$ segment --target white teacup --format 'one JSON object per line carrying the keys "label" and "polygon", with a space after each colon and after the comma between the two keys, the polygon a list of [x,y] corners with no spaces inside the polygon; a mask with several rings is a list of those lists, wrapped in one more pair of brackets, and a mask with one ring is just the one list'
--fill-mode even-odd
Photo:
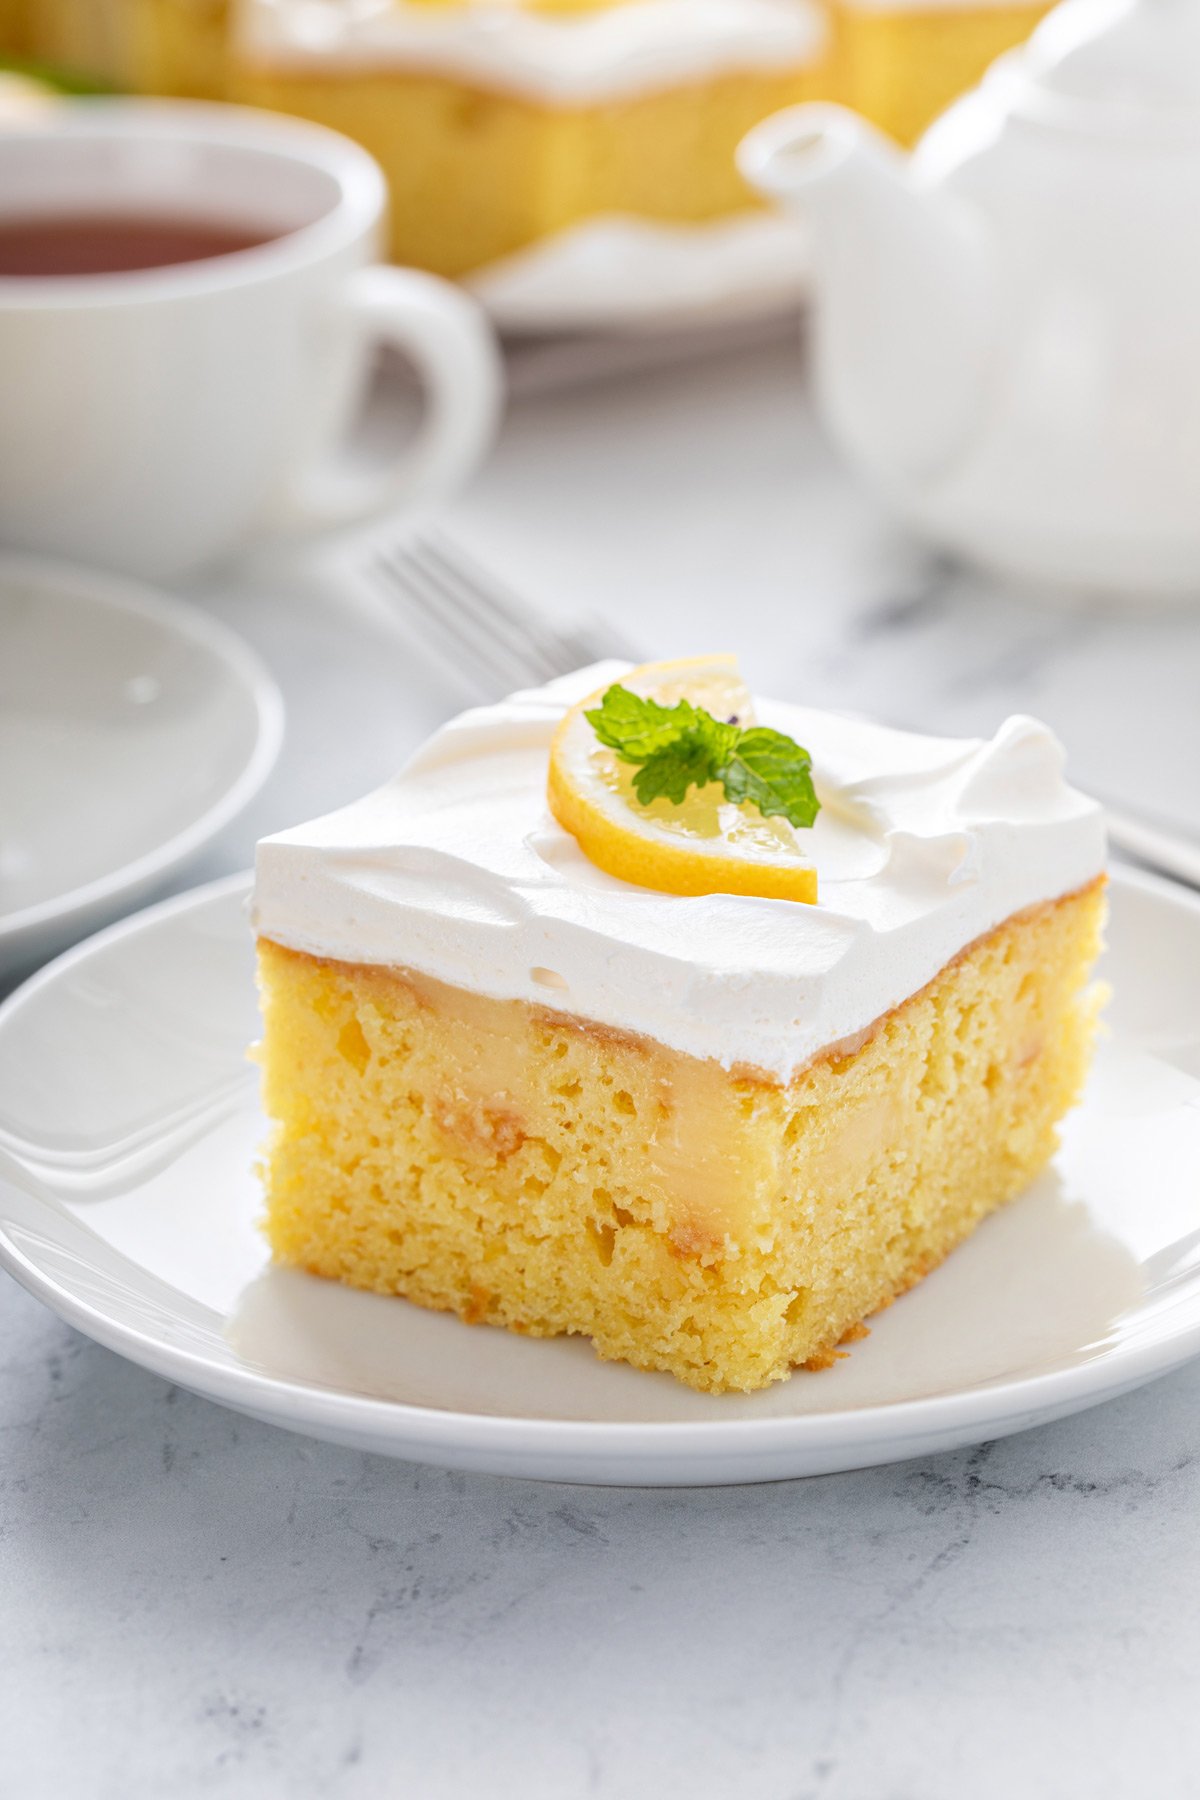
{"label": "white teacup", "polygon": [[[0,134],[0,228],[18,219],[135,216],[214,224],[267,237],[253,247],[171,266],[78,275],[0,275],[0,543],[161,578],[184,574],[237,550],[261,532],[334,528],[448,489],[465,478],[491,444],[503,394],[500,361],[489,326],[476,305],[452,285],[418,272],[379,266],[386,209],[385,181],[374,160],[355,144],[318,126],[246,109],[185,102],[105,101],[74,102]],[[414,444],[388,469],[352,472],[333,455],[361,397],[374,345],[394,344],[417,365],[427,391],[423,426]]]}

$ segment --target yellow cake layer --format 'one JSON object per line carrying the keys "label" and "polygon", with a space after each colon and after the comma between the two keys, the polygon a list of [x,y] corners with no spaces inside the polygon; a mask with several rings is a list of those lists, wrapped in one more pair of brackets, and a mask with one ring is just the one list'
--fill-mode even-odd
{"label": "yellow cake layer", "polygon": [[829,79],[829,98],[840,99],[905,144],[912,144],[950,103],[978,83],[988,66],[999,56],[1025,41],[1052,1],[990,6],[859,6],[845,0],[832,0],[833,48]]}
{"label": "yellow cake layer", "polygon": [[862,1321],[929,1271],[993,1209],[1022,1190],[1054,1151],[1056,1122],[1081,1092],[1096,1010],[1088,982],[1100,940],[1104,896],[1099,884],[1009,921],[950,964],[929,986],[881,1020],[858,1048],[824,1056],[785,1086],[521,1003],[488,1000],[406,972],[321,960],[260,940],[264,1097],[275,1127],[264,1157],[267,1237],[277,1258],[320,1275],[529,1334],[585,1334],[601,1353],[712,1391],[759,1389],[800,1364],[821,1365]]}
{"label": "yellow cake layer", "polygon": [[733,164],[738,142],[757,121],[811,93],[811,71],[744,73],[586,106],[553,108],[514,93],[473,87],[440,75],[398,70],[302,71],[243,65],[235,79],[236,98],[309,118],[355,137],[380,161],[390,183],[393,256],[446,275],[462,275],[590,217],[614,213],[692,224],[743,211],[755,203]]}

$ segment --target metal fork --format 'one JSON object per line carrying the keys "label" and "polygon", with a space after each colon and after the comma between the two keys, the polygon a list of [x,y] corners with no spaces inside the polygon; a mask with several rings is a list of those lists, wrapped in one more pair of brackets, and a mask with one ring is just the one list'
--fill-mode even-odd
{"label": "metal fork", "polygon": [[[552,624],[441,535],[429,535],[377,554],[368,566],[415,644],[432,653],[456,682],[476,699],[494,700],[519,687],[538,684],[596,661],[617,657],[636,663],[646,659],[606,626],[592,621],[566,631]],[[1200,842],[1173,825],[1119,808],[1105,809],[1110,845],[1127,857],[1191,887],[1200,888]]]}
{"label": "metal fork", "polygon": [[616,657],[638,663],[646,658],[606,626],[592,620],[564,630],[551,623],[440,534],[428,534],[375,554],[367,566],[415,645],[433,654],[455,681],[477,699],[496,700],[516,688],[537,685],[592,663]]}

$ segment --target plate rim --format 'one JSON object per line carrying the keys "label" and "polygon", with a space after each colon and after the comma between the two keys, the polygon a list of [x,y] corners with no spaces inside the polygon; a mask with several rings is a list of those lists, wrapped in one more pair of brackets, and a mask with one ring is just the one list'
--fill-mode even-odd
{"label": "plate rim", "polygon": [[[262,788],[276,763],[283,742],[285,709],[282,693],[263,660],[231,627],[177,596],[137,579],[90,569],[66,560],[16,554],[0,554],[0,585],[10,580],[66,594],[73,600],[150,620],[212,653],[230,671],[251,702],[257,723],[252,751],[235,779],[199,816],[151,850],[111,871],[49,898],[12,911],[0,911],[0,949],[28,933],[66,921],[154,882],[189,859],[239,814]],[[88,936],[77,949],[94,941]]]}
{"label": "plate rim", "polygon": [[[1200,1355],[1200,1315],[1191,1325],[1142,1343],[1118,1345],[1085,1363],[986,1383],[953,1392],[822,1413],[781,1414],[773,1417],[655,1421],[546,1418],[451,1409],[348,1392],[261,1371],[248,1364],[215,1362],[201,1352],[164,1342],[77,1295],[26,1255],[0,1218],[0,1266],[66,1322],[133,1363],[201,1395],[277,1425],[327,1436],[337,1431],[371,1441],[377,1453],[456,1452],[506,1454],[511,1458],[574,1459],[589,1468],[603,1458],[649,1464],[671,1458],[747,1460],[765,1455],[858,1451],[864,1459],[841,1467],[902,1460],[909,1441],[916,1455],[930,1438],[978,1442],[1102,1403]],[[178,913],[188,913],[250,889],[253,873],[244,869],[145,907],[74,946],[45,965],[0,1004],[0,1034],[12,1016],[73,967],[102,949]],[[1152,873],[1119,865],[1108,870],[1114,887],[1144,891],[1192,915],[1200,931],[1200,895]],[[886,1444],[890,1453],[873,1457],[871,1448]]]}
{"label": "plate rim", "polygon": [[702,221],[650,220],[633,213],[616,209],[586,218],[479,267],[464,282],[503,337],[517,342],[544,337],[555,339],[574,335],[628,337],[651,335],[667,329],[699,329],[766,319],[799,318],[811,295],[811,257],[806,236],[793,220],[774,215],[779,238],[790,237],[804,244],[801,271],[773,285],[749,281],[741,265],[722,296],[656,296],[628,304],[596,303],[591,287],[583,277],[573,278],[577,298],[566,306],[515,300],[503,285],[519,267],[527,280],[539,281],[565,238],[582,237],[593,228],[631,227],[644,241],[626,263],[636,261],[634,280],[644,275],[643,246],[651,237],[712,253],[722,228],[734,222],[768,224],[772,216],[751,206],[715,219]]}

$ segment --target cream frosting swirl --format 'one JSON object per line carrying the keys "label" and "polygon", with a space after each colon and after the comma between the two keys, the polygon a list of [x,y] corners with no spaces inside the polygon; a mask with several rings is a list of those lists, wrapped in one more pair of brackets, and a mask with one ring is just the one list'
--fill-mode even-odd
{"label": "cream frosting swirl", "polygon": [[474,0],[471,5],[433,6],[386,0],[247,0],[239,15],[239,52],[251,60],[272,66],[408,67],[449,74],[479,85],[514,90],[540,100],[581,103],[735,71],[806,65],[820,54],[826,34],[822,15],[811,0],[623,0],[623,4],[565,13],[532,11],[517,0]]}
{"label": "cream frosting swirl", "polygon": [[456,719],[436,733],[390,783],[344,809],[260,842],[252,913],[257,932],[291,948],[344,961],[401,966],[489,997],[524,1000],[654,1039],[676,1050],[786,1080],[828,1047],[852,1039],[923,986],[962,949],[1014,913],[1073,891],[1102,872],[1105,838],[1100,807],[1065,784],[1062,747],[1047,727],[1025,716],[1010,718],[991,740],[928,738],[801,707],[762,701],[759,719],[794,736],[811,750],[823,810],[811,834],[821,893],[817,905],[730,895],[680,898],[631,886],[600,872],[546,811],[545,787],[549,741],[566,707],[623,673],[626,664],[603,664]]}

